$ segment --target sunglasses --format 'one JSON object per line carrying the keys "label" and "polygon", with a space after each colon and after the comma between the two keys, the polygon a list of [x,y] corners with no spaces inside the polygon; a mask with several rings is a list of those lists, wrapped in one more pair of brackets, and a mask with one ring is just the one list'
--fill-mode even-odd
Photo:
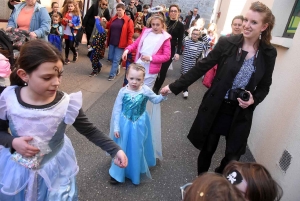
{"label": "sunglasses", "polygon": [[108,4],[100,4],[103,6],[108,6]]}

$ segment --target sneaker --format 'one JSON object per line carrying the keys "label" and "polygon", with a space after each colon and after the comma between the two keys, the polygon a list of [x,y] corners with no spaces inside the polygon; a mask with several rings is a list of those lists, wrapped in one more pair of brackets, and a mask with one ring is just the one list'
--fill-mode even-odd
{"label": "sneaker", "polygon": [[108,79],[108,81],[113,81],[115,78],[115,76],[109,76]]}
{"label": "sneaker", "polygon": [[110,184],[115,185],[119,184],[121,182],[119,182],[115,179],[112,177],[110,177]]}
{"label": "sneaker", "polygon": [[88,49],[89,52],[93,50],[93,48],[91,47],[89,48]]}
{"label": "sneaker", "polygon": [[120,71],[121,65],[118,65],[118,68],[116,73],[117,77],[120,73]]}
{"label": "sneaker", "polygon": [[184,91],[186,92],[183,92],[183,98],[187,98],[188,96],[188,91]]}
{"label": "sneaker", "polygon": [[77,53],[73,55],[73,62],[76,62],[78,59],[78,52],[75,52]]}
{"label": "sneaker", "polygon": [[96,72],[92,71],[91,75],[90,73],[89,76],[90,77],[97,76],[99,74]]}
{"label": "sneaker", "polygon": [[64,64],[67,65],[71,62],[70,61],[69,59],[65,59],[65,60]]}

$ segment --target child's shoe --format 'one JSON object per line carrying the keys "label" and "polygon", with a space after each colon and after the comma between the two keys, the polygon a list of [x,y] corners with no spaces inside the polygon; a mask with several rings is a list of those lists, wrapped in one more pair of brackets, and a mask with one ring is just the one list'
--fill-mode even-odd
{"label": "child's shoe", "polygon": [[97,72],[93,71],[92,72],[89,76],[90,77],[97,76],[99,74]]}
{"label": "child's shoe", "polygon": [[115,179],[112,177],[110,177],[110,184],[116,185],[120,183],[121,182],[119,182]]}
{"label": "child's shoe", "polygon": [[78,52],[75,52],[77,53],[73,55],[73,62],[75,63],[78,59]]}
{"label": "child's shoe", "polygon": [[67,65],[70,63],[70,60],[66,58],[64,64]]}

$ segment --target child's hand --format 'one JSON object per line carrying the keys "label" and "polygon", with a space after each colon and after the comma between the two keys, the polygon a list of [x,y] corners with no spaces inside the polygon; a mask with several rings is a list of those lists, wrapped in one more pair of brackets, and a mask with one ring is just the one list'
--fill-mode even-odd
{"label": "child's hand", "polygon": [[143,55],[141,58],[142,61],[145,62],[150,62],[150,56]]}
{"label": "child's hand", "polygon": [[70,27],[73,27],[73,24],[72,23],[68,23],[69,28]]}
{"label": "child's hand", "polygon": [[31,157],[38,153],[40,150],[37,148],[28,144],[28,141],[30,141],[34,138],[30,137],[17,137],[19,138],[15,138],[12,142],[12,147],[20,154],[26,157]]}
{"label": "child's hand", "polygon": [[170,89],[168,84],[167,86],[163,87],[160,92],[161,92],[162,95],[165,96],[169,93],[173,93],[172,92]]}
{"label": "child's hand", "polygon": [[125,50],[122,55],[122,60],[126,61],[127,59],[128,50]]}
{"label": "child's hand", "polygon": [[94,15],[95,19],[100,19],[100,17],[99,16],[95,16]]}
{"label": "child's hand", "polygon": [[120,136],[119,132],[117,130],[115,133],[114,131],[114,136],[117,138],[121,137]]}
{"label": "child's hand", "polygon": [[124,150],[119,150],[115,156],[114,159],[114,163],[121,168],[125,168],[127,165],[128,164],[128,160],[126,154],[122,151]]}

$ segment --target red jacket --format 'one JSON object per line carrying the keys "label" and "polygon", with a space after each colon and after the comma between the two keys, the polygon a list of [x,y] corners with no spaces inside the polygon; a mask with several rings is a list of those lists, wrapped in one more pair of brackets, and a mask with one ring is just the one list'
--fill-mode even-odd
{"label": "red jacket", "polygon": [[[124,14],[125,15],[121,18],[124,19],[124,23],[122,29],[120,37],[120,39],[118,47],[121,48],[125,48],[129,45],[132,44],[132,37],[134,33],[134,26],[133,22],[128,16]],[[117,15],[115,15],[107,24],[106,29],[108,29],[107,40],[107,47],[109,46],[110,36],[110,28],[111,24],[117,17]]]}

